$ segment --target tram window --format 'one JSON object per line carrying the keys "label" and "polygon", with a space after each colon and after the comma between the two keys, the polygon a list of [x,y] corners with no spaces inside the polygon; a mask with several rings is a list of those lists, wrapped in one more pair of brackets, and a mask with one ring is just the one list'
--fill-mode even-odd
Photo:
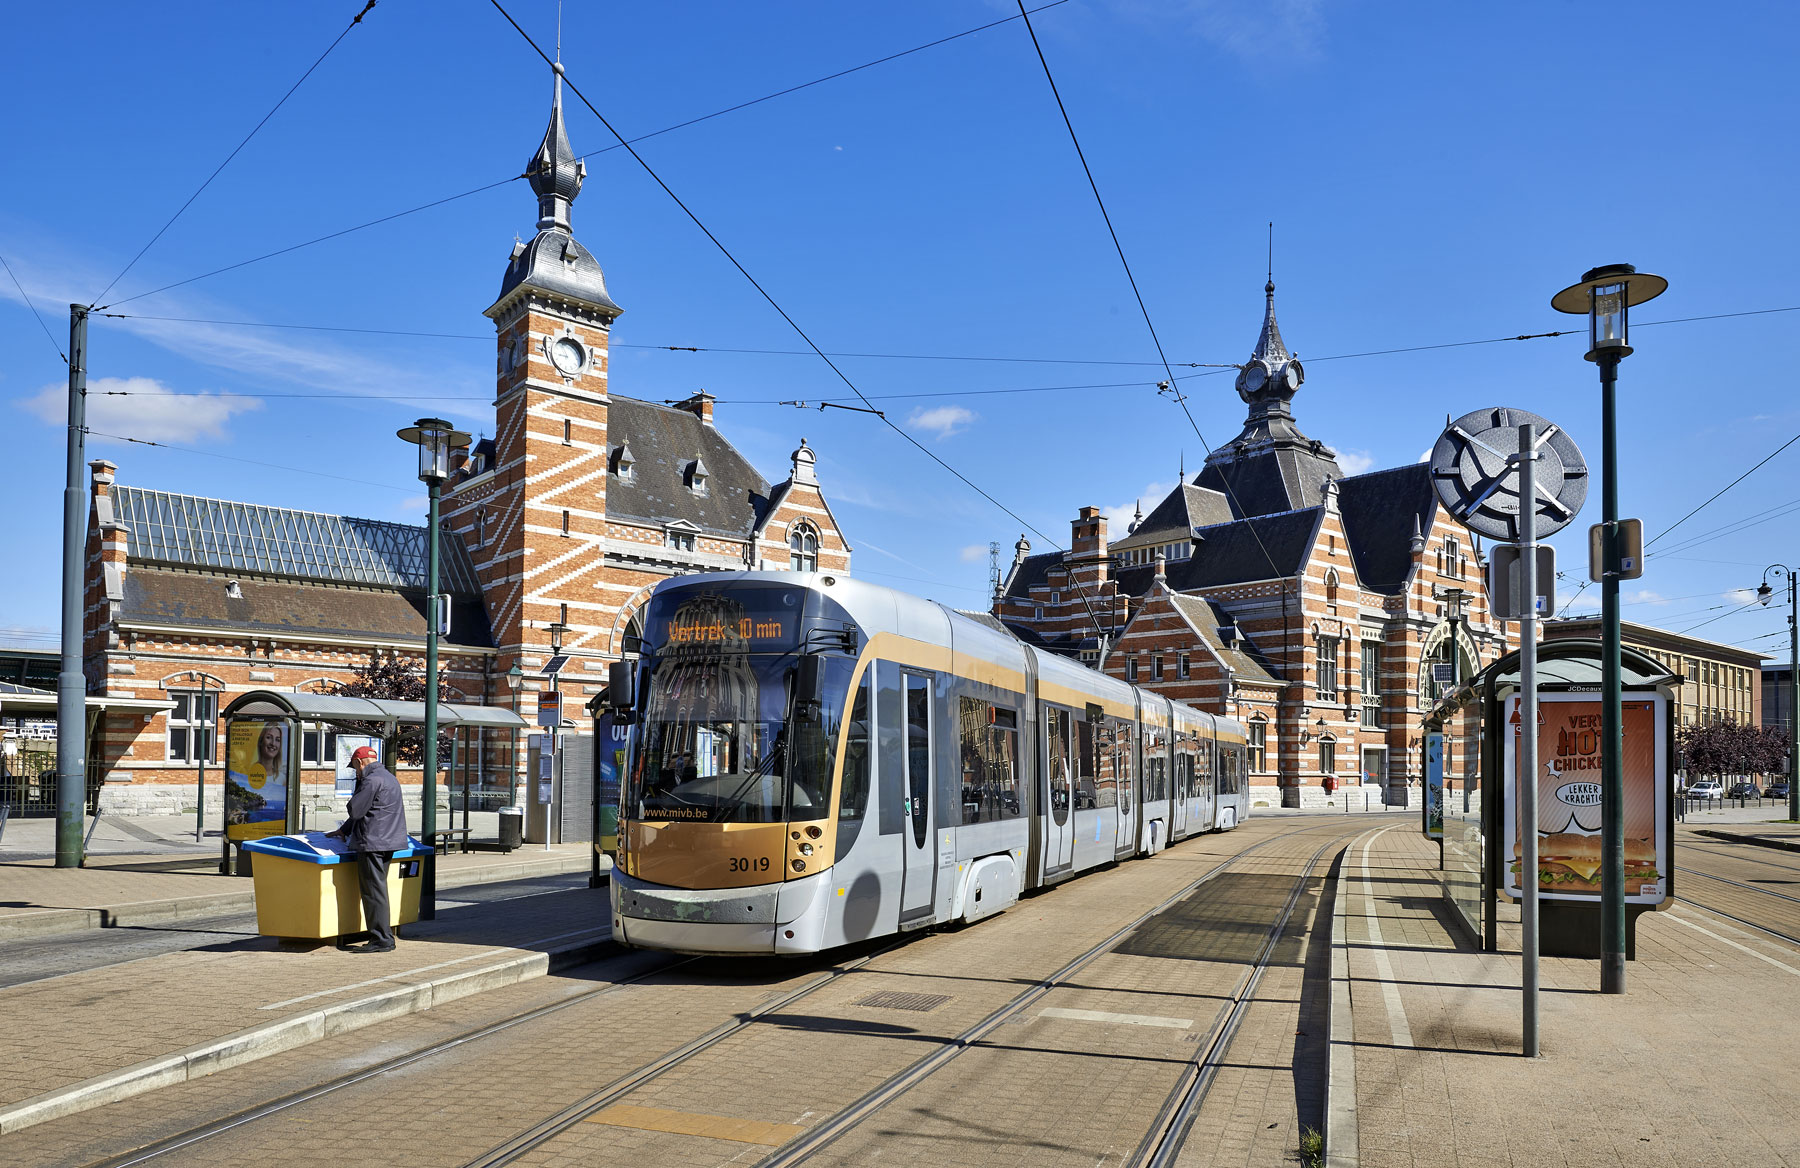
{"label": "tram window", "polygon": [[1144,753],[1145,759],[1143,797],[1146,801],[1159,801],[1168,797],[1168,751],[1169,737],[1166,730],[1147,726],[1144,731]]}
{"label": "tram window", "polygon": [[1133,804],[1134,779],[1133,758],[1135,739],[1135,728],[1133,724],[1119,720],[1111,720],[1115,733],[1114,753],[1117,781],[1118,801],[1122,812],[1129,812]]}
{"label": "tram window", "polygon": [[1242,773],[1243,757],[1243,747],[1234,745],[1220,747],[1218,763],[1218,791],[1220,795],[1237,795],[1240,791],[1240,777]]}
{"label": "tram window", "polygon": [[1212,745],[1209,741],[1202,739],[1197,742],[1197,746],[1194,756],[1194,795],[1202,796],[1210,792],[1212,787],[1213,768]]}
{"label": "tram window", "polygon": [[876,683],[876,752],[878,796],[878,830],[881,835],[898,835],[903,831],[907,815],[907,796],[905,784],[905,710],[901,675],[898,664],[879,660],[875,665]]}
{"label": "tram window", "polygon": [[1021,795],[1017,771],[1016,713],[976,699],[963,697],[959,704],[962,823],[969,824],[1015,818],[1022,814]]}
{"label": "tram window", "polygon": [[930,712],[932,683],[929,678],[908,674],[905,678],[906,695],[908,799],[914,845],[923,848],[928,838],[931,780]]}
{"label": "tram window", "polygon": [[845,744],[840,792],[836,853],[840,860],[847,854],[859,833],[867,811],[870,782],[870,700],[871,678],[866,675],[856,689],[850,717],[845,729]]}
{"label": "tram window", "polygon": [[1075,718],[1074,722],[1077,733],[1077,783],[1074,802],[1075,809],[1094,808],[1099,805],[1099,724],[1082,718]]}
{"label": "tram window", "polygon": [[1067,711],[1046,706],[1044,712],[1047,740],[1046,756],[1048,773],[1050,809],[1055,822],[1059,826],[1067,823],[1073,795],[1075,761],[1072,738],[1072,715]]}

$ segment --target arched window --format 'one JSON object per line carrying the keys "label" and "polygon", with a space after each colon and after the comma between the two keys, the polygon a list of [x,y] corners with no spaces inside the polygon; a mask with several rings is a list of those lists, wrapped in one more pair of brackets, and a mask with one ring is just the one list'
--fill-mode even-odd
{"label": "arched window", "polygon": [[791,530],[789,540],[791,569],[795,571],[816,571],[818,566],[818,549],[819,539],[817,531],[808,523],[802,522],[795,525]]}

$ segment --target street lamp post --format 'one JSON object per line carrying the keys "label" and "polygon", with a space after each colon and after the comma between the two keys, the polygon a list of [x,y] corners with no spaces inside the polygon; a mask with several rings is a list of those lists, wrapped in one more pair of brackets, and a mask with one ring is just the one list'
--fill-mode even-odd
{"label": "street lamp post", "polygon": [[[199,672],[200,692],[200,718],[194,719],[199,722],[204,717],[205,735],[203,748],[196,752],[198,756],[198,768],[195,831],[197,844],[203,843],[204,831],[206,766],[215,738],[216,716],[210,716],[207,707],[207,675]],[[229,846],[227,842],[225,854],[229,855]],[[190,673],[190,681],[197,675]]]}
{"label": "street lamp post", "polygon": [[[425,717],[423,751],[421,830],[431,845],[436,828],[437,719],[439,682],[438,641],[441,626],[448,626],[448,598],[438,595],[440,554],[439,505],[442,483],[450,476],[450,451],[469,446],[470,434],[453,429],[449,421],[428,417],[396,432],[400,438],[419,447],[418,476],[428,487]],[[435,868],[436,846],[425,855],[420,901],[420,919],[435,919]]]}
{"label": "street lamp post", "polygon": [[1800,729],[1800,686],[1795,683],[1800,674],[1800,599],[1797,595],[1797,572],[1783,564],[1773,564],[1767,568],[1757,594],[1762,606],[1768,606],[1774,592],[1768,581],[1771,572],[1785,572],[1788,581],[1790,649],[1790,672],[1788,686],[1788,819],[1800,819],[1800,745],[1796,741],[1796,734]]}
{"label": "street lamp post", "polygon": [[[553,782],[556,777],[556,768],[558,752],[561,715],[560,701],[557,701],[555,719],[549,730],[550,772]],[[567,626],[559,620],[547,626],[551,641],[552,658],[560,654],[563,639]],[[551,847],[551,828],[555,789],[553,784],[551,800],[545,803],[544,850],[549,851]],[[551,691],[560,697],[559,674],[552,671],[549,678]]]}
{"label": "street lamp post", "polygon": [[1622,723],[1619,584],[1621,572],[1618,513],[1615,385],[1618,363],[1633,351],[1628,342],[1628,309],[1657,297],[1668,287],[1665,278],[1637,271],[1631,264],[1616,264],[1589,269],[1578,283],[1558,292],[1550,302],[1557,311],[1590,317],[1590,347],[1585,357],[1598,365],[1602,391],[1602,656],[1603,678],[1601,760],[1602,828],[1601,993],[1625,993],[1626,920],[1624,914]]}

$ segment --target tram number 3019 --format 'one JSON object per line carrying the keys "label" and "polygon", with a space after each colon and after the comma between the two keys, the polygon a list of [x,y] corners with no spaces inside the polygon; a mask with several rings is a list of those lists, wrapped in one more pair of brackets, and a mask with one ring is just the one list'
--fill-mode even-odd
{"label": "tram number 3019", "polygon": [[767,856],[750,858],[738,857],[730,857],[729,862],[729,871],[734,872],[769,871],[771,863]]}

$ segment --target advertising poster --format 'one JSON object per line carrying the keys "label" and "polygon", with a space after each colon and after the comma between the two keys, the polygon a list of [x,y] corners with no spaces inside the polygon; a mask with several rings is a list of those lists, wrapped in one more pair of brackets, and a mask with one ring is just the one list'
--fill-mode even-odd
{"label": "advertising poster", "polygon": [[601,851],[616,853],[621,792],[621,777],[625,772],[630,730],[628,725],[616,724],[611,714],[607,712],[596,719],[596,747],[599,788],[597,794]]}
{"label": "advertising poster", "polygon": [[348,798],[355,793],[356,774],[350,765],[351,755],[358,749],[366,747],[381,751],[381,740],[375,736],[349,735],[338,734],[336,738],[336,766],[335,795],[340,798]]}
{"label": "advertising poster", "polygon": [[1428,838],[1439,839],[1443,838],[1444,742],[1443,732],[1430,732],[1425,735],[1426,746],[1425,777],[1425,833]]}
{"label": "advertising poster", "polygon": [[[1601,894],[1601,702],[1595,694],[1546,694],[1540,696],[1537,791],[1538,805],[1539,897],[1597,903]],[[1622,754],[1625,903],[1658,904],[1666,899],[1670,866],[1668,823],[1668,760],[1665,753],[1667,705],[1661,695],[1627,695],[1622,702]],[[1515,694],[1506,704],[1505,771],[1510,779],[1502,838],[1510,842],[1503,889],[1513,898],[1520,896],[1520,828],[1517,822],[1519,699]]]}
{"label": "advertising poster", "polygon": [[288,732],[284,722],[238,719],[229,724],[225,788],[225,827],[227,839],[246,840],[284,834],[287,830],[288,798]]}

